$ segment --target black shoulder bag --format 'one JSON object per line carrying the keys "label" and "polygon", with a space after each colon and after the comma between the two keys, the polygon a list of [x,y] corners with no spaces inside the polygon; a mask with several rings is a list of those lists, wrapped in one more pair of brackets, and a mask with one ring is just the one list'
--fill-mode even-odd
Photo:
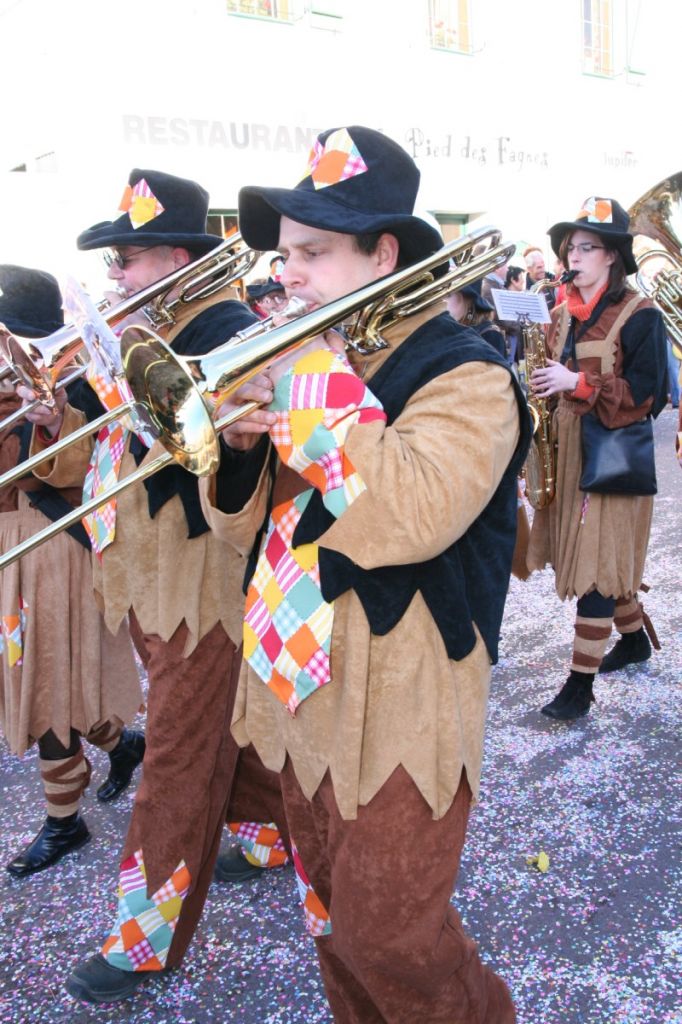
{"label": "black shoulder bag", "polygon": [[[655,495],[657,491],[654,450],[653,424],[651,415],[626,426],[614,428],[607,428],[592,411],[581,416],[582,470],[579,485],[581,491],[589,493],[641,496]],[[576,355],[574,328],[570,327],[572,360],[577,371],[578,363]]]}

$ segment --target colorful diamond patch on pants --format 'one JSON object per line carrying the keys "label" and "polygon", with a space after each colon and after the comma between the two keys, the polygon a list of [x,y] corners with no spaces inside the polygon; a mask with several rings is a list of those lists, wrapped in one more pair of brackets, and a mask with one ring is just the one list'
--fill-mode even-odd
{"label": "colorful diamond patch on pants", "polygon": [[28,607],[23,598],[19,596],[19,606],[17,615],[2,616],[2,628],[0,632],[0,656],[6,649],[9,669],[15,666],[21,667],[23,663],[23,638],[25,633]]}
{"label": "colorful diamond patch on pants", "polygon": [[238,841],[244,853],[245,858],[253,865],[264,868],[272,868],[281,866],[287,863],[288,856],[279,832],[275,823],[241,822],[232,822],[227,826]]}
{"label": "colorful diamond patch on pants", "polygon": [[181,910],[191,882],[190,874],[185,862],[181,861],[171,877],[151,898],[147,897],[146,872],[141,849],[121,863],[118,892],[118,919],[116,929],[107,940],[102,949],[102,954],[112,966],[124,971],[159,971],[165,967],[169,949]]}
{"label": "colorful diamond patch on pants", "polygon": [[314,937],[322,936],[331,934],[332,928],[330,917],[328,912],[315,892],[304,869],[297,847],[292,839],[292,851],[298,889],[304,913],[306,928]]}

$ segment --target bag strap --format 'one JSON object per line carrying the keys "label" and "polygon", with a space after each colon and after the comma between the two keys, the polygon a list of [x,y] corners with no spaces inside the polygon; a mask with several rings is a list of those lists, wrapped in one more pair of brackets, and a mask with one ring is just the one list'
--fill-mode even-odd
{"label": "bag strap", "polygon": [[636,307],[643,301],[643,297],[637,293],[626,305],[622,310],[609,331],[604,343],[607,353],[602,362],[602,373],[609,373],[613,372],[615,361],[616,351],[614,343],[624,324],[634,312]]}
{"label": "bag strap", "polygon": [[560,318],[552,354],[552,358],[558,361],[562,361],[562,352],[563,352],[570,325],[570,317],[566,301],[560,308]]}

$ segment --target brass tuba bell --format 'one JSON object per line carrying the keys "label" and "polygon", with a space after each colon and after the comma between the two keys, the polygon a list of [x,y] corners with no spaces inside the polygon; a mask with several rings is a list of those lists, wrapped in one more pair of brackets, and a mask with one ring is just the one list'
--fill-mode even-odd
{"label": "brass tuba bell", "polygon": [[635,239],[635,255],[638,266],[637,283],[640,289],[656,304],[663,316],[670,339],[678,359],[682,359],[682,172],[678,172],[660,182],[638,199],[629,209],[630,231],[634,236],[643,236],[639,241]]}

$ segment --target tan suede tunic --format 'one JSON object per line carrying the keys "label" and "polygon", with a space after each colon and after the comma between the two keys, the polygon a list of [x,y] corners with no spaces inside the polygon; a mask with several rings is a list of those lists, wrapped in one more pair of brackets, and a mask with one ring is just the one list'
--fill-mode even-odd
{"label": "tan suede tunic", "polygon": [[[127,626],[123,626],[114,636],[106,629],[93,597],[91,553],[64,531],[0,572],[0,609],[3,616],[16,616],[22,601],[26,610],[22,638],[23,656],[10,667],[7,649],[0,658],[0,725],[11,751],[19,756],[51,728],[63,746],[68,746],[72,727],[84,735],[105,720],[129,723],[141,707],[143,698]],[[32,478],[24,478],[0,491],[0,551],[7,552],[49,525],[49,519],[30,504],[30,492],[40,485]],[[20,438],[6,430],[0,433],[0,469],[3,473],[18,464]],[[19,400],[7,395],[0,397],[0,415],[5,416],[19,406]],[[67,501],[78,500],[78,495],[68,491],[61,494]]]}
{"label": "tan suede tunic", "polygon": [[[553,416],[553,433],[558,442],[556,478],[556,498],[549,506],[535,513],[526,561],[531,572],[551,564],[554,569],[557,595],[563,600],[582,596],[596,589],[605,596],[631,597],[641,586],[653,514],[653,496],[583,493],[579,487],[582,468],[580,417],[596,405],[600,420],[609,427],[623,426],[642,418],[653,405],[653,397],[636,407],[629,386],[622,375],[623,359],[620,331],[624,323],[636,310],[651,307],[650,301],[628,291],[620,303],[610,306],[576,345],[577,368],[585,374],[589,383],[601,386],[586,403],[562,393]],[[547,345],[551,358],[560,359],[569,327],[568,306],[563,305],[553,312]]]}
{"label": "tan suede tunic", "polygon": [[[372,635],[357,595],[349,590],[334,602],[330,682],[304,701],[293,718],[245,662],[242,671],[232,730],[240,746],[252,741],[266,766],[279,772],[288,754],[305,795],[311,798],[329,769],[339,810],[345,819],[356,818],[358,805],[367,805],[398,765],[404,766],[438,819],[450,808],[464,767],[474,794],[478,792],[490,671],[489,659],[480,636],[472,653],[459,662],[449,661],[441,637],[419,592],[398,625],[386,636]],[[460,537],[492,498],[519,439],[518,411],[508,372],[492,364],[470,363],[436,378],[414,395],[391,427],[379,422],[352,427],[344,449],[368,488],[320,539],[320,544],[344,554],[365,568],[422,561],[434,557]],[[199,486],[204,510],[215,532],[248,552],[265,513],[268,481],[264,470],[256,493],[240,513],[226,516],[213,507],[214,482],[204,479]],[[394,348],[435,313],[431,311],[393,329],[385,335]],[[389,353],[382,351],[355,368],[368,382]]]}
{"label": "tan suede tunic", "polygon": [[[189,630],[184,656],[188,656],[200,641],[219,621],[237,646],[241,643],[243,604],[242,584],[246,563],[242,555],[211,531],[189,540],[185,512],[177,494],[161,508],[153,519],[149,517],[147,491],[141,481],[120,494],[117,500],[116,533],[114,541],[102,554],[102,561],[93,558],[95,588],[108,628],[115,632],[130,609],[134,610],[142,630],[168,640],[184,620]],[[82,484],[92,449],[91,441],[83,441],[37,469],[36,476],[58,487]],[[225,292],[206,301],[181,308],[177,323],[165,338],[170,344],[178,332],[203,309],[226,298]],[[86,422],[83,414],[67,405],[61,437]],[[127,443],[119,480],[138,469]],[[158,441],[143,460],[142,466],[163,451]],[[42,445],[34,433],[33,450],[38,450]]]}

